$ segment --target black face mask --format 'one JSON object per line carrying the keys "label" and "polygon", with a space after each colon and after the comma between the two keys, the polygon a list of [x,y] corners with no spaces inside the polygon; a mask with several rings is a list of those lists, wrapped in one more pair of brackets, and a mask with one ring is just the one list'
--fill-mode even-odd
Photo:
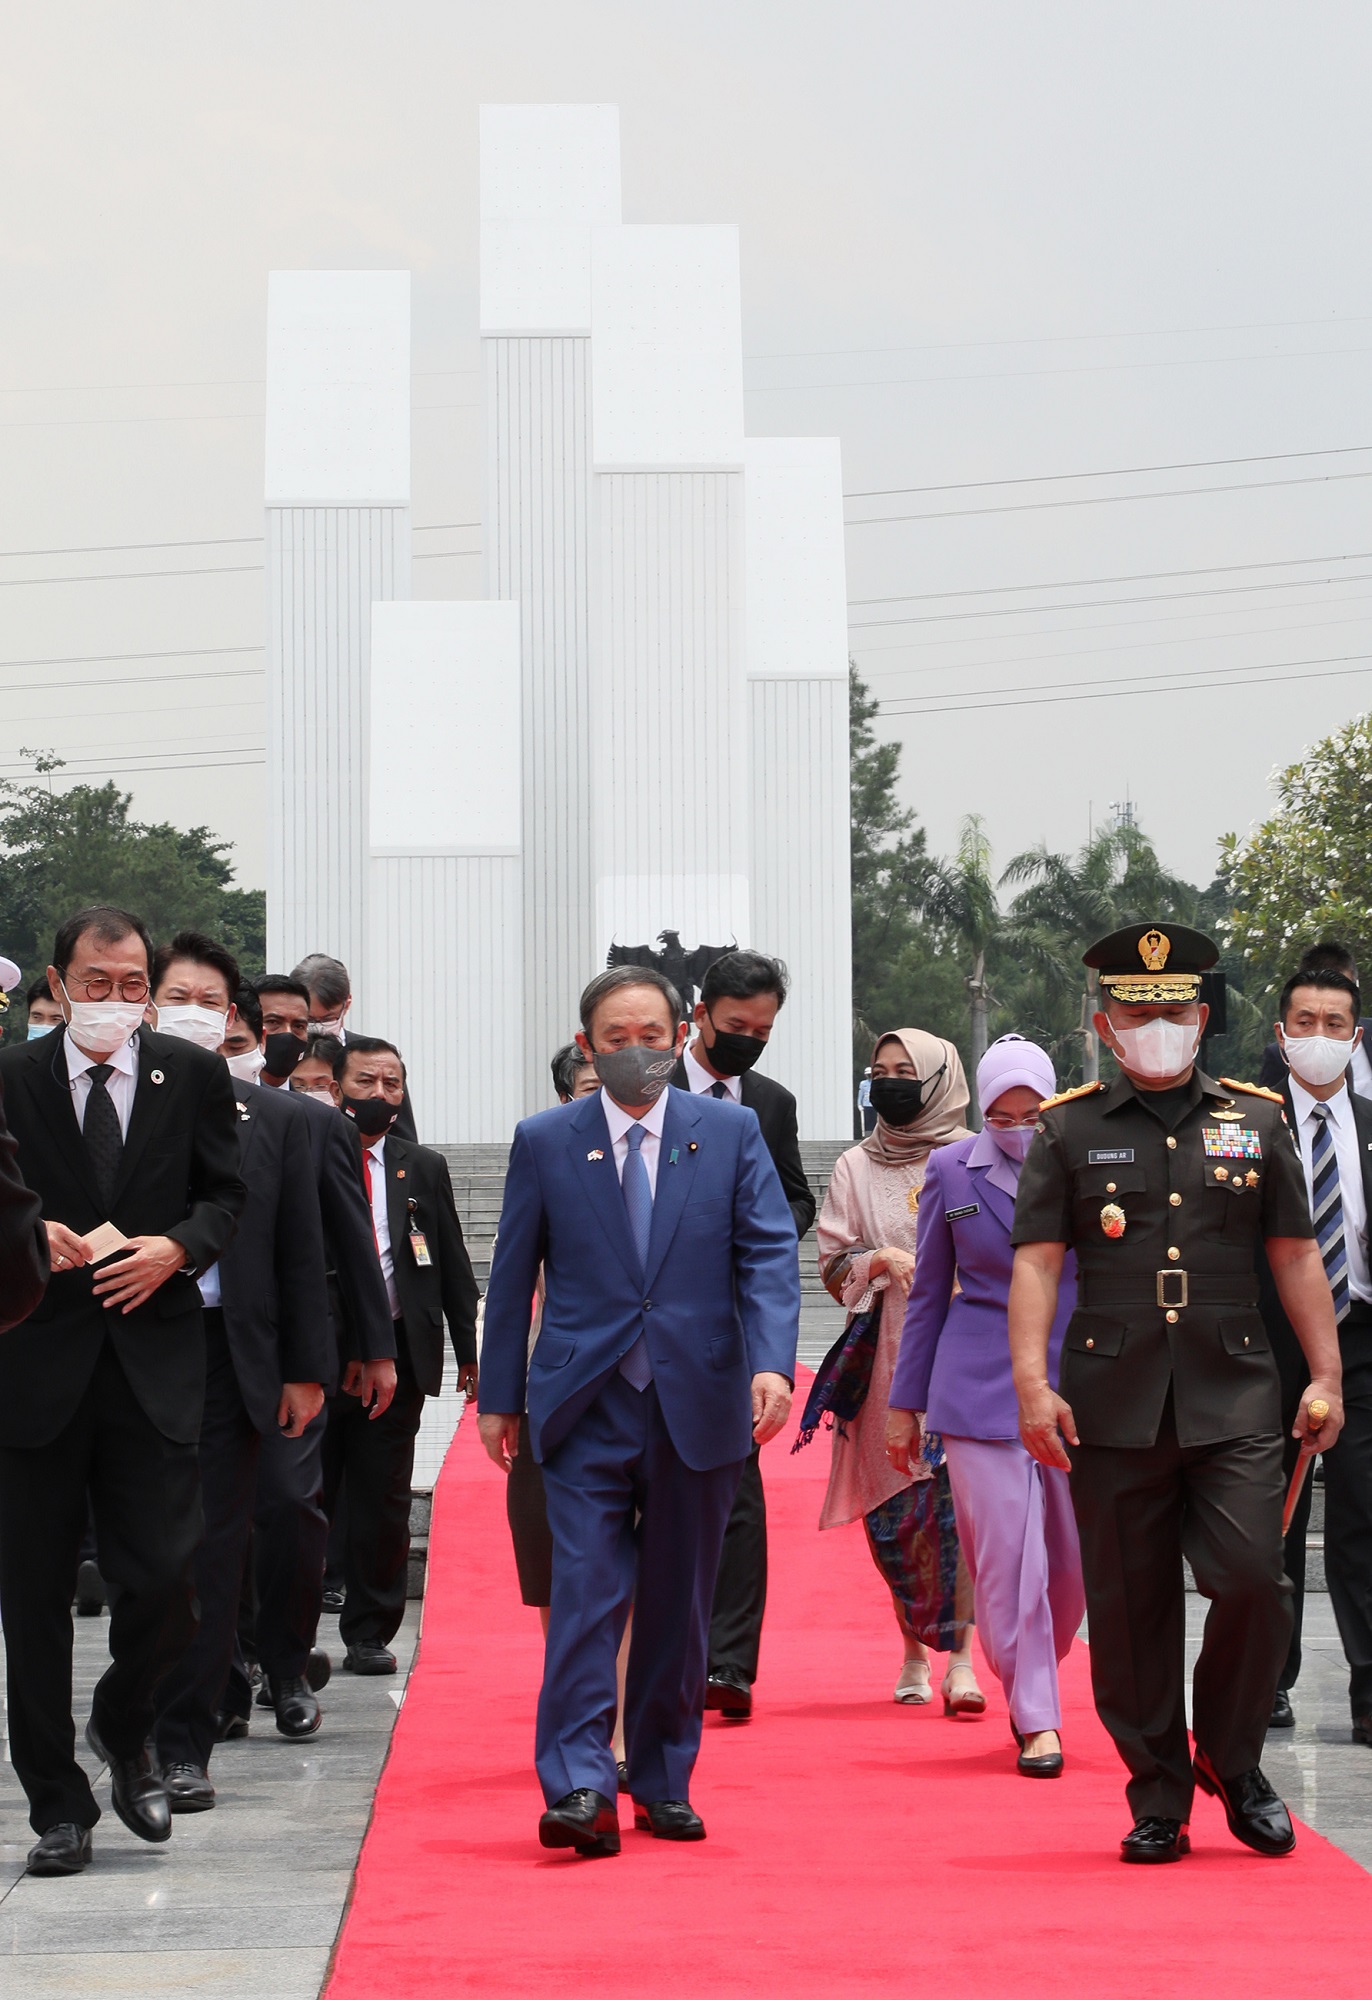
{"label": "black face mask", "polygon": [[352,1098],[344,1095],[342,1108],[346,1116],[353,1120],[364,1137],[372,1139],[382,1135],[389,1130],[398,1114],[398,1108],[390,1105],[384,1098],[376,1097],[361,1099]]}
{"label": "black face mask", "polygon": [[876,1077],[872,1079],[870,1097],[872,1106],[881,1120],[889,1126],[899,1129],[908,1126],[914,1122],[947,1066],[946,1061],[936,1073],[927,1079],[896,1077]]}
{"label": "black face mask", "polygon": [[701,1037],[702,1050],[710,1066],[721,1076],[739,1076],[750,1070],[762,1056],[767,1045],[763,1039],[749,1035],[722,1031],[715,1029],[713,1042],[706,1044]]}
{"label": "black face mask", "polygon": [[305,1056],[307,1047],[305,1039],[283,1031],[266,1035],[262,1043],[265,1073],[277,1080],[287,1080]]}

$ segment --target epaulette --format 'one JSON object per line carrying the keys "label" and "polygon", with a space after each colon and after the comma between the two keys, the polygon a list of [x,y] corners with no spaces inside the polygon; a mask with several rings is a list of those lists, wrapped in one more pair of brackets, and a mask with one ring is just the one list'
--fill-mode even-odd
{"label": "epaulette", "polygon": [[1227,1077],[1217,1079],[1225,1089],[1264,1098],[1279,1105],[1284,1105],[1284,1100],[1281,1093],[1259,1085],[1234,1080]]}
{"label": "epaulette", "polygon": [[1040,1109],[1045,1111],[1071,1101],[1082,1098],[1105,1088],[1104,1084],[1099,1081],[1086,1083],[1048,1098],[1041,1105]]}

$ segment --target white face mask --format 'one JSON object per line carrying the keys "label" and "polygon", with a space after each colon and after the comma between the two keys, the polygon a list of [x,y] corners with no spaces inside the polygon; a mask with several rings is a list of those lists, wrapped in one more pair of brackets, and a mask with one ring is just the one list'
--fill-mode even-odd
{"label": "white face mask", "polygon": [[1137,1027],[1112,1026],[1113,1035],[1120,1048],[1124,1067],[1133,1074],[1147,1079],[1161,1079],[1178,1076],[1191,1065],[1199,1044],[1200,1034],[1198,1025],[1174,1022],[1158,1018]]}
{"label": "white face mask", "polygon": [[311,1020],[309,1030],[311,1036],[326,1035],[336,1039],[341,1036],[345,1014],[341,1012],[335,1016],[318,1020]]}
{"label": "white face mask", "polygon": [[103,1055],[111,1053],[125,1044],[143,1022],[146,1003],[111,999],[103,1002],[72,1001],[63,984],[63,991],[70,1009],[68,1028],[71,1038],[79,1049]]}
{"label": "white face mask", "polygon": [[1334,1082],[1347,1070],[1357,1041],[1357,1035],[1345,1041],[1323,1035],[1287,1036],[1283,1029],[1281,1040],[1282,1049],[1290,1069],[1301,1082],[1318,1088]]}
{"label": "white face mask", "polygon": [[157,1009],[157,1026],[160,1031],[195,1044],[211,1052],[217,1052],[226,1035],[227,1011],[218,1011],[195,1004],[168,1004]]}
{"label": "white face mask", "polygon": [[257,1082],[264,1065],[265,1058],[260,1047],[233,1055],[226,1058],[227,1065],[232,1075],[240,1081],[252,1084]]}

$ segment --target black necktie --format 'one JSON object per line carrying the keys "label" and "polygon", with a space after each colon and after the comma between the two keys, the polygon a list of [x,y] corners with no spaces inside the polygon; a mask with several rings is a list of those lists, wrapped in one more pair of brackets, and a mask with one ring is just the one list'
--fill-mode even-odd
{"label": "black necktie", "polygon": [[97,1064],[89,1071],[90,1085],[83,1125],[83,1137],[103,1206],[107,1212],[112,1202],[124,1145],[118,1114],[106,1087],[112,1068],[111,1064]]}
{"label": "black necktie", "polygon": [[722,1099],[730,1095],[727,1083],[722,1080],[718,1080],[712,1085],[710,1094],[717,1099]]}

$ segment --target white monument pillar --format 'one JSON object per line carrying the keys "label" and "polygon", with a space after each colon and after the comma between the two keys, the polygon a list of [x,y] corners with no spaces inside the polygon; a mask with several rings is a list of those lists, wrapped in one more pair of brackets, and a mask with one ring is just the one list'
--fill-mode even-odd
{"label": "white monument pillar", "polygon": [[372,614],[370,713],[370,943],[367,1015],[398,1045],[407,1062],[418,1130],[427,1141],[506,1142],[523,1110],[517,1046],[523,1007],[522,946],[520,610],[516,604],[482,602],[377,603]]}
{"label": "white monument pillar", "polygon": [[533,1111],[549,1102],[548,1060],[577,1026],[576,998],[598,964],[592,900],[591,827],[590,607],[589,602],[591,228],[620,220],[620,177],[618,108],[604,105],[503,105],[481,109],[481,324],[485,377],[486,443],[484,533],[486,596],[516,601],[522,612],[523,768],[523,947],[525,978],[522,1109]]}
{"label": "white monument pillar", "polygon": [[851,1133],[851,984],[850,831],[846,595],[840,450],[838,439],[749,439],[746,446],[746,609],[752,825],[752,909],[754,942],[788,961],[793,986],[764,1060],[797,1096],[801,1138],[847,1139]]}
{"label": "white monument pillar", "polygon": [[596,949],[601,964],[610,943],[644,944],[665,927],[677,929],[685,946],[750,942],[747,712],[743,662],[743,405],[738,240],[733,227],[623,226],[597,229],[592,244],[593,559],[592,814]]}
{"label": "white monument pillar", "polygon": [[268,955],[273,970],[287,970],[308,951],[323,950],[347,962],[358,994],[366,975],[368,645],[373,601],[410,596],[410,280],[408,272],[276,272],[269,278],[266,416]]}

